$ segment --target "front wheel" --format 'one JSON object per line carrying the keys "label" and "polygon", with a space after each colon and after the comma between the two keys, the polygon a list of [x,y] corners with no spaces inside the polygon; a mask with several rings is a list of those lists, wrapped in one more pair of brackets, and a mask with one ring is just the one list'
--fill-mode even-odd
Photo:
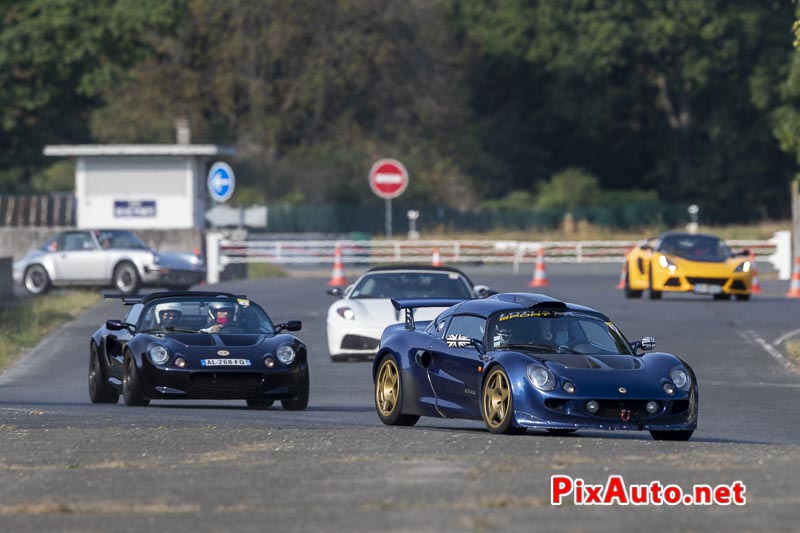
{"label": "front wheel", "polygon": [[309,399],[310,382],[309,377],[309,372],[307,367],[305,374],[305,377],[299,385],[299,391],[296,398],[289,400],[281,400],[282,409],[293,411],[305,410],[307,407]]}
{"label": "front wheel", "polygon": [[92,403],[96,403],[117,404],[119,397],[119,393],[105,381],[104,374],[97,351],[96,347],[93,343],[90,348],[90,353],[88,379],[89,396]]}
{"label": "front wheel", "polygon": [[150,400],[144,397],[133,357],[128,355],[125,361],[125,365],[123,383],[123,393],[124,401],[127,406],[149,406]]}
{"label": "front wheel", "polygon": [[37,295],[47,293],[51,286],[51,281],[46,270],[42,265],[37,264],[29,267],[25,272],[23,282],[24,287],[30,294]]}
{"label": "front wheel", "polygon": [[625,280],[624,293],[626,298],[641,298],[643,291],[639,290],[635,290],[631,289],[629,275],[630,274],[626,273]]}
{"label": "front wheel", "polygon": [[649,298],[654,300],[661,299],[662,295],[662,291],[658,291],[653,289],[653,285],[652,272],[650,272],[649,275],[649,295],[648,293]]}
{"label": "front wheel", "polygon": [[651,430],[650,433],[654,440],[665,441],[688,441],[691,437],[694,431],[692,430],[668,431]]}
{"label": "front wheel", "polygon": [[401,409],[403,391],[402,378],[395,358],[391,355],[387,355],[381,362],[377,374],[377,379],[375,383],[375,405],[379,418],[385,425],[412,426],[419,420],[419,416],[408,415],[402,414]]}
{"label": "front wheel", "polygon": [[509,379],[503,367],[496,366],[490,373],[486,379],[482,394],[481,411],[485,424],[491,433],[504,434],[523,434],[527,429],[514,425],[513,406],[513,397]]}
{"label": "front wheel", "polygon": [[116,266],[114,270],[112,281],[113,286],[121,293],[127,295],[136,293],[141,285],[141,280],[135,265],[129,262],[125,261]]}

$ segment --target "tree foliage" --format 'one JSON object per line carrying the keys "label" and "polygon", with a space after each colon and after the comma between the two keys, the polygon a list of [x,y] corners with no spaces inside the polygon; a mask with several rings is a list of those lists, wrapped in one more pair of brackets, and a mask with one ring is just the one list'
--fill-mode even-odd
{"label": "tree foliage", "polygon": [[557,203],[620,202],[636,197],[700,204],[705,216],[721,222],[787,215],[786,188],[800,158],[800,55],[792,51],[794,8],[783,0],[639,0],[161,0],[0,0],[0,188],[7,191],[46,188],[63,181],[63,168],[49,171],[41,152],[44,144],[95,142],[173,142],[175,118],[189,118],[194,141],[232,145],[238,150],[234,163],[248,201],[375,203],[366,185],[366,171],[376,158],[390,156],[402,159],[411,172],[411,186],[403,199],[466,209],[502,197],[515,206],[533,202],[549,205],[566,169],[583,169],[605,193],[569,199],[564,191]]}

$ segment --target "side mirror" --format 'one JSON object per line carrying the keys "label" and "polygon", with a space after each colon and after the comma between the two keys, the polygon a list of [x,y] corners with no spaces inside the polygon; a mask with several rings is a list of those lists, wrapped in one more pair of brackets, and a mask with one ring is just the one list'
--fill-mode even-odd
{"label": "side mirror", "polygon": [[473,293],[474,297],[479,298],[486,298],[495,294],[498,292],[491,290],[488,286],[484,285],[475,285],[473,288]]}
{"label": "side mirror", "polygon": [[656,340],[652,337],[644,337],[638,342],[640,348],[644,351],[650,351],[654,349]]}
{"label": "side mirror", "polygon": [[302,328],[302,322],[297,320],[291,320],[285,323],[277,324],[275,327],[277,333],[284,330],[291,331],[300,331]]}
{"label": "side mirror", "polygon": [[471,340],[470,338],[470,344],[474,347],[475,347],[478,352],[481,356],[485,355],[486,351],[485,346],[482,340],[472,338]]}
{"label": "side mirror", "polygon": [[333,287],[335,288],[331,288],[326,291],[326,294],[337,297],[342,297],[343,293],[342,289],[338,287]]}
{"label": "side mirror", "polygon": [[642,244],[641,246],[640,244],[640,249],[645,250],[653,250],[652,246],[651,246],[648,244]]}
{"label": "side mirror", "polygon": [[744,249],[734,255],[749,257],[751,253],[751,250],[748,249]]}
{"label": "side mirror", "polygon": [[108,330],[115,331],[127,330],[131,332],[133,331],[133,325],[125,323],[119,320],[110,319],[112,320],[107,320],[105,325]]}

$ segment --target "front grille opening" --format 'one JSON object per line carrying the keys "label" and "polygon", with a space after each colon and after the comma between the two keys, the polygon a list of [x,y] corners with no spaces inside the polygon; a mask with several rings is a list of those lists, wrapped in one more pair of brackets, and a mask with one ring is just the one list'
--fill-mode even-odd
{"label": "front grille opening", "polygon": [[560,412],[564,412],[566,404],[570,400],[558,399],[545,399],[545,407],[552,410]]}
{"label": "front grille opening", "polygon": [[672,402],[670,413],[674,415],[685,413],[689,408],[689,400],[677,400]]}
{"label": "front grille opening", "polygon": [[680,280],[677,278],[671,277],[673,278],[669,278],[665,283],[665,286],[672,287],[680,287]]}
{"label": "front grille opening", "polygon": [[611,400],[598,400],[600,406],[599,410],[591,416],[602,418],[616,420],[620,420],[622,410],[630,411],[630,420],[637,420],[661,415],[661,409],[653,414],[647,413],[646,406],[649,400],[631,400],[627,401]]}
{"label": "front grille opening", "polygon": [[196,387],[215,390],[235,390],[252,388],[259,386],[262,382],[262,375],[258,373],[234,373],[212,372],[200,372],[191,374],[191,381]]}
{"label": "front grille opening", "polygon": [[733,281],[730,288],[733,290],[746,290],[745,284],[740,280],[736,280],[734,281]]}
{"label": "front grille opening", "polygon": [[379,343],[380,342],[376,339],[355,335],[346,335],[342,341],[341,349],[360,350],[377,350]]}
{"label": "front grille opening", "polygon": [[687,281],[693,285],[698,284],[702,284],[722,286],[728,281],[728,278],[714,278],[692,277],[687,277]]}

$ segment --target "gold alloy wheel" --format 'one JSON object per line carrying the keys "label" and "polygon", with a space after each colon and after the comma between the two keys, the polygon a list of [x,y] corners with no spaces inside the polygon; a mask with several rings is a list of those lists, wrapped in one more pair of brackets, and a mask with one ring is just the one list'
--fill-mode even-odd
{"label": "gold alloy wheel", "polygon": [[393,359],[387,357],[382,363],[380,368],[376,385],[376,405],[381,415],[388,418],[396,408],[399,398],[399,390],[400,386],[398,369]]}
{"label": "gold alloy wheel", "polygon": [[498,368],[493,371],[488,378],[483,393],[483,408],[485,420],[488,426],[493,429],[499,428],[506,420],[509,415],[511,399],[509,382],[503,370]]}

